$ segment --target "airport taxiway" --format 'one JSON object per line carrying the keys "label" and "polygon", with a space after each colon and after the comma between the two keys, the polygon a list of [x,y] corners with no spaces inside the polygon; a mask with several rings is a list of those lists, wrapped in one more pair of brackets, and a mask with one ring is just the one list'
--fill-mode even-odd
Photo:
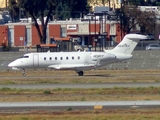
{"label": "airport taxiway", "polygon": [[148,108],[146,109],[155,108],[159,108],[160,106],[160,101],[80,101],[69,101],[65,102],[61,101],[61,102],[56,101],[54,102],[4,102],[0,103],[0,112],[28,112],[34,110],[69,110],[69,109],[74,110],[94,109],[129,109],[133,108],[137,109]]}
{"label": "airport taxiway", "polygon": [[49,89],[64,88],[73,88],[71,89],[82,88],[86,89],[93,88],[107,88],[122,87],[128,87],[132,88],[143,87],[158,87],[160,86],[160,82],[144,83],[135,82],[125,83],[122,82],[118,83],[84,83],[86,84],[82,83],[66,84],[3,84],[5,85],[1,84],[0,86],[0,90],[2,88],[20,89],[46,89],[51,88]]}

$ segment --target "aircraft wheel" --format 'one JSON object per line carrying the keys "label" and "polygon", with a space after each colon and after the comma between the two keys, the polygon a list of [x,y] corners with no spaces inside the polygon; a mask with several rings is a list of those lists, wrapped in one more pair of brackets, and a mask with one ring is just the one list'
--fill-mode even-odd
{"label": "aircraft wheel", "polygon": [[22,76],[26,76],[26,73],[22,73]]}
{"label": "aircraft wheel", "polygon": [[23,67],[22,71],[23,69],[22,76],[26,76],[25,69]]}
{"label": "aircraft wheel", "polygon": [[78,72],[79,76],[83,76],[83,71],[80,71]]}

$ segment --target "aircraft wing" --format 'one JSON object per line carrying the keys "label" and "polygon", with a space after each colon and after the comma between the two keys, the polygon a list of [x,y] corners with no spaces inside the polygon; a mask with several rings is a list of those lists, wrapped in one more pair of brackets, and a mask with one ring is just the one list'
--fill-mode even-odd
{"label": "aircraft wing", "polygon": [[61,70],[59,69],[74,69],[72,70],[83,69],[92,68],[96,65],[94,64],[67,64],[63,65],[65,64],[62,64],[58,65],[53,65],[47,66],[50,68],[57,69]]}

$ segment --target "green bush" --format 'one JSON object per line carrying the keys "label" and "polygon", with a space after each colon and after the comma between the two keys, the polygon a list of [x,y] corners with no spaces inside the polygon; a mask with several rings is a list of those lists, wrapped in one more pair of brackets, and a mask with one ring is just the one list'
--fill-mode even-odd
{"label": "green bush", "polygon": [[47,90],[46,90],[42,93],[47,94],[51,94],[51,92]]}

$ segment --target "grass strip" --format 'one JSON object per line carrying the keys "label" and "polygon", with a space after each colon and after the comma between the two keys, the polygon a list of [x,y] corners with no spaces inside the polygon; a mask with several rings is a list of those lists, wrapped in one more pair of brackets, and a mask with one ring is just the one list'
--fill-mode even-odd
{"label": "grass strip", "polygon": [[48,101],[114,101],[118,100],[122,101],[127,100],[160,100],[160,87],[156,87],[140,88],[127,88],[119,87],[121,88],[116,87],[114,88],[105,88],[97,89],[99,88],[83,89],[73,89],[67,88],[47,89],[34,89],[36,90],[30,89],[16,89],[4,88],[0,89],[0,102],[31,102],[35,101],[39,102]]}
{"label": "grass strip", "polygon": [[52,83],[56,84],[65,83],[106,83],[111,82],[109,83],[118,82],[160,82],[160,79],[159,70],[97,70],[85,71],[85,72],[84,76],[80,77],[75,72],[71,71],[64,71],[46,70],[34,70],[26,71],[27,76],[22,78],[21,71],[12,71],[8,70],[10,71],[0,71],[0,84],[33,84]]}
{"label": "grass strip", "polygon": [[52,111],[48,112],[44,111],[33,111],[29,113],[18,113],[13,113],[1,114],[0,119],[1,120],[38,120],[75,120],[159,120],[160,118],[160,114],[159,116],[160,110],[160,109],[131,109],[123,110],[120,109],[116,110],[103,110],[99,111],[95,110],[87,110],[79,111],[81,110],[61,111]]}
{"label": "grass strip", "polygon": [[108,94],[106,95],[121,94],[138,94],[136,95],[141,94],[160,94],[160,87],[155,87],[152,86],[148,87],[139,87],[135,88],[122,87],[106,88],[88,88],[90,89],[86,88],[87,89],[81,88],[63,88],[47,89],[17,89],[15,88],[13,89],[5,87],[0,89],[1,96],[3,94],[19,94],[17,93],[22,94],[91,94],[89,95],[95,94],[104,95]]}

